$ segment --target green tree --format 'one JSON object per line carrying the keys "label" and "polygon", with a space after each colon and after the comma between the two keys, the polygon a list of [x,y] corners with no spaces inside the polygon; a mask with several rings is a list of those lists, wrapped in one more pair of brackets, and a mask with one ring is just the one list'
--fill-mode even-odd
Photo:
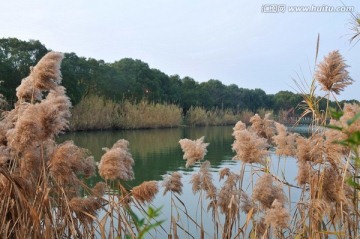
{"label": "green tree", "polygon": [[34,40],[26,41],[19,40],[15,38],[2,38],[0,41],[0,81],[2,81],[2,88],[3,92],[1,92],[6,98],[9,102],[15,102],[16,99],[15,94],[15,90],[18,85],[20,85],[21,80],[29,74],[30,70],[30,66],[34,66],[48,51],[46,47],[39,42]]}

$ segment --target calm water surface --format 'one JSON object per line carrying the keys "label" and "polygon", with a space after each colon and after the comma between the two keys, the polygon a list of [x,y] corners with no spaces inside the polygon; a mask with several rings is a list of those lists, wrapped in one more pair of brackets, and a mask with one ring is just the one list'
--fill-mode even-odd
{"label": "calm water surface", "polygon": [[[220,168],[227,167],[233,171],[239,173],[241,166],[240,162],[232,160],[234,153],[231,148],[231,146],[234,140],[232,136],[232,126],[189,128],[163,129],[139,130],[113,131],[80,132],[70,133],[63,135],[58,138],[58,142],[62,142],[66,140],[73,140],[76,145],[90,150],[96,161],[99,161],[104,152],[101,148],[106,147],[110,148],[118,139],[127,139],[130,143],[130,150],[135,161],[134,169],[135,179],[128,184],[134,186],[138,185],[144,181],[153,180],[161,181],[164,175],[177,171],[183,173],[183,193],[181,197],[182,202],[186,205],[186,209],[193,218],[199,220],[200,215],[198,201],[199,195],[193,195],[190,182],[191,175],[199,170],[199,164],[189,168],[185,168],[185,162],[182,158],[183,154],[179,144],[179,140],[184,138],[195,139],[205,136],[205,142],[210,143],[205,159],[211,162],[211,171],[216,185],[220,186],[218,172]],[[296,164],[294,158],[280,159],[271,153],[272,163],[272,172],[277,172],[281,179],[286,178],[287,181],[294,183],[294,179],[296,175]],[[161,188],[153,203],[153,207],[158,207],[163,206],[161,218],[167,220],[163,225],[166,230],[169,230],[168,219],[170,216],[170,205],[171,199],[169,193],[163,197],[163,188]],[[207,233],[206,238],[213,238],[213,225],[211,221],[211,215],[204,214],[204,223]],[[188,225],[185,218],[182,226],[191,232],[194,238],[198,238],[199,232],[196,228]],[[162,231],[151,235],[147,238],[167,238],[166,232]],[[247,175],[253,175],[256,179],[256,167],[246,167]],[[101,180],[98,175],[87,182],[91,186]],[[249,191],[252,186],[250,181],[245,179],[245,184]],[[182,234],[180,229],[179,234],[180,238],[192,238],[186,234]]]}
{"label": "calm water surface", "polygon": [[178,142],[181,138],[196,139],[205,136],[205,142],[210,143],[205,160],[209,160],[212,166],[216,169],[228,164],[233,165],[238,163],[231,160],[234,155],[231,149],[231,144],[233,143],[232,132],[232,127],[205,127],[203,128],[187,128],[165,129],[136,130],[114,131],[75,132],[66,134],[59,137],[58,142],[62,142],[66,140],[73,140],[76,145],[90,150],[91,154],[94,155],[96,161],[99,161],[104,152],[101,148],[106,147],[111,148],[114,143],[120,139],[126,139],[130,144],[130,150],[135,161],[134,171],[135,175],[135,180],[129,183],[136,185],[144,181],[151,180],[161,180],[165,173],[182,170],[190,173],[194,168],[185,169],[185,160],[182,159],[183,153]]}

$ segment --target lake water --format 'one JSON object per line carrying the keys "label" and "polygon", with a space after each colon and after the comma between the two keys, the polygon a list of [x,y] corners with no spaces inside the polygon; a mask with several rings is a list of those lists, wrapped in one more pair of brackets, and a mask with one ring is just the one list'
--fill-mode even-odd
{"label": "lake water", "polygon": [[[182,138],[195,139],[205,136],[205,142],[210,143],[205,160],[210,161],[215,185],[220,186],[218,172],[220,168],[228,167],[233,171],[239,173],[241,168],[241,162],[232,160],[234,153],[231,148],[234,139],[232,136],[232,127],[228,126],[215,127],[187,128],[139,130],[82,132],[68,133],[59,137],[57,142],[62,142],[66,140],[73,140],[76,145],[90,150],[96,161],[99,161],[104,152],[103,147],[111,147],[118,139],[127,139],[130,143],[130,150],[135,161],[134,169],[135,179],[128,184],[134,186],[138,185],[142,182],[150,180],[162,181],[164,175],[177,171],[183,173],[183,193],[180,198],[182,202],[186,205],[187,212],[195,219],[199,220],[200,211],[198,203],[199,195],[192,194],[191,175],[199,170],[199,164],[189,168],[185,168],[185,160],[182,159],[183,153],[178,142]],[[272,162],[272,172],[277,172],[281,179],[285,177],[288,182],[293,183],[296,175],[296,163],[293,158],[281,159],[271,153]],[[169,231],[170,205],[171,199],[169,193],[163,197],[163,188],[160,188],[158,195],[152,204],[153,208],[163,206],[161,219],[165,219],[163,226],[166,231]],[[190,226],[187,220],[183,218],[182,226],[188,230],[192,236],[182,233],[180,229],[178,230],[180,238],[198,238],[199,232],[196,227]],[[214,238],[213,233],[214,226],[211,219],[211,215],[204,214],[204,224],[206,232],[205,238]],[[160,229],[157,233],[149,235],[147,238],[167,238],[167,233]],[[254,174],[256,179],[256,168],[246,167],[247,175]],[[101,179],[97,176],[87,181],[91,186]],[[244,185],[247,185],[248,190],[251,190],[251,182],[245,179]],[[178,204],[182,208],[181,203]]]}

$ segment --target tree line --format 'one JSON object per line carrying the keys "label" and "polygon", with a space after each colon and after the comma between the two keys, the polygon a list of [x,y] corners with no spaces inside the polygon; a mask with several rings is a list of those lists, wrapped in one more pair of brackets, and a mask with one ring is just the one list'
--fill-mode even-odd
{"label": "tree line", "polygon": [[[292,109],[302,101],[302,95],[288,91],[281,91],[275,94],[267,94],[263,89],[245,89],[234,84],[226,85],[216,79],[212,79],[200,83],[188,76],[182,78],[178,75],[168,75],[157,69],[150,68],[148,64],[138,59],[126,58],[110,63],[90,58],[79,57],[74,53],[66,53],[61,67],[63,78],[63,85],[67,88],[67,93],[74,106],[85,97],[91,95],[97,95],[118,102],[126,100],[137,102],[144,100],[156,103],[169,103],[179,105],[185,113],[191,106],[199,106],[207,109],[222,108],[236,111],[249,110],[256,113],[259,109],[270,109],[275,111]],[[20,85],[21,80],[29,74],[30,66],[34,66],[49,50],[38,40],[23,41],[15,38],[1,38],[0,43],[0,92],[8,102],[16,102],[16,87]],[[322,107],[326,107],[325,99]],[[335,108],[336,104],[332,102]]]}

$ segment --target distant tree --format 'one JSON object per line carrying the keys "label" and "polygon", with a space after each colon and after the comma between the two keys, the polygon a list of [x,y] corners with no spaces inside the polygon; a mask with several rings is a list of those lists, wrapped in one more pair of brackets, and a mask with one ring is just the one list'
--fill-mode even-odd
{"label": "distant tree", "polygon": [[15,95],[15,90],[18,85],[20,85],[21,80],[29,74],[30,70],[30,66],[34,66],[48,51],[46,47],[39,42],[34,40],[26,41],[19,40],[15,38],[2,38],[0,41],[0,81],[2,81],[1,87],[2,93],[8,101],[14,102],[16,98]]}
{"label": "distant tree", "polygon": [[145,98],[151,101],[156,101],[160,98],[161,92],[161,77],[158,71],[154,73],[149,67],[148,64],[143,62],[140,60],[136,60],[129,58],[125,58],[110,65],[121,75],[119,76],[124,79],[126,90],[125,94],[125,98],[136,100],[139,100]]}
{"label": "distant tree", "polygon": [[181,81],[181,97],[180,104],[183,109],[184,112],[188,112],[186,111],[192,106],[199,106],[200,104],[200,98],[199,83],[195,81],[195,80],[191,78],[186,76]]}
{"label": "distant tree", "polygon": [[[177,104],[182,107],[184,113],[192,106],[201,106],[207,110],[215,108],[231,109],[235,111],[248,110],[255,112],[262,108],[278,110],[282,109],[287,110],[297,106],[303,98],[299,95],[288,91],[281,91],[273,95],[267,95],[264,90],[240,88],[234,84],[226,86],[221,81],[213,79],[200,83],[187,76],[183,78],[177,75],[170,76],[157,69],[151,69],[147,63],[130,58],[126,58],[110,63],[90,58],[79,57],[74,53],[66,53],[62,65],[63,83],[74,106],[85,97],[89,95],[98,95],[116,101],[120,101],[125,99],[133,101],[147,100],[152,102],[169,103]],[[8,101],[15,101],[15,90],[21,80],[29,74],[30,66],[34,66],[48,51],[38,40],[22,41],[15,38],[2,38],[0,44],[0,93],[4,95]],[[325,107],[324,101],[319,99],[321,108]],[[330,106],[337,108],[334,102],[330,102]],[[342,106],[346,102],[341,102]]]}
{"label": "distant tree", "polygon": [[274,95],[274,109],[277,110],[288,110],[292,108],[295,108],[302,100],[303,99],[301,95],[300,94],[296,94],[292,92],[288,91],[280,91]]}

